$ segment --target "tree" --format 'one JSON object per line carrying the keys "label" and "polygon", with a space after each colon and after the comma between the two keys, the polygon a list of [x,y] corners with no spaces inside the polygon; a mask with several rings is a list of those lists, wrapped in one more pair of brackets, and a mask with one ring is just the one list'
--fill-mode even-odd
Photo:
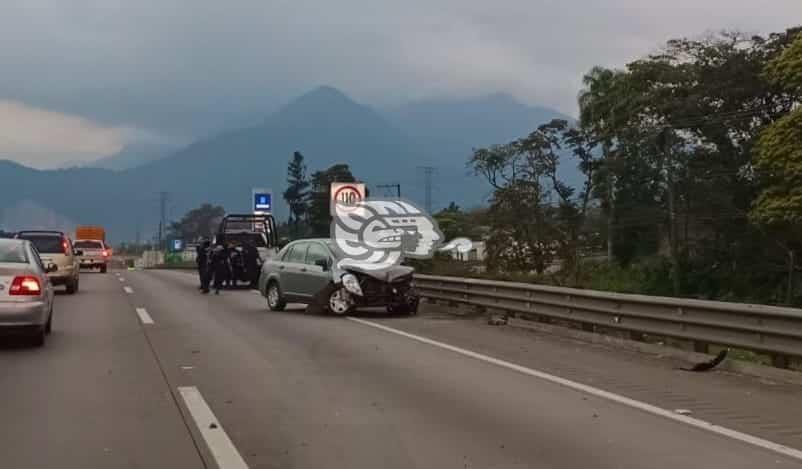
{"label": "tree", "polygon": [[[541,273],[558,256],[572,272],[578,269],[579,245],[593,186],[593,174],[598,164],[587,141],[587,135],[576,129],[570,128],[565,120],[554,120],[539,127],[526,137],[506,144],[476,150],[469,163],[477,174],[482,174],[495,189],[487,217],[492,230],[487,239],[488,267],[492,270],[498,270]],[[563,146],[573,150],[573,155],[581,160],[577,167],[588,177],[577,198],[576,190],[559,179],[557,171]]]}
{"label": "tree", "polygon": [[330,191],[331,183],[336,182],[357,182],[355,178],[352,174],[347,164],[335,164],[327,169],[313,173],[311,180],[312,190],[309,197],[309,219],[312,235],[318,237],[328,237],[330,234],[330,225],[331,221],[330,210]]}
{"label": "tree", "polygon": [[282,195],[289,207],[290,213],[289,222],[293,227],[292,231],[294,236],[300,236],[300,223],[307,215],[309,210],[308,203],[308,189],[310,184],[307,178],[303,155],[296,151],[293,156],[288,165],[287,174],[287,188]]}
{"label": "tree", "polygon": [[[788,253],[788,276],[786,296],[786,302],[791,303],[793,288],[793,275],[795,268],[795,253],[799,248],[802,231],[802,106],[797,108],[764,129],[758,141],[755,162],[755,168],[761,176],[763,187],[752,208],[751,219],[759,225],[776,233],[782,233],[782,241]],[[786,90],[790,96],[795,96],[797,104],[802,96],[802,33],[797,35],[796,40],[767,65],[765,75],[770,81]]]}
{"label": "tree", "polygon": [[483,229],[482,224],[486,221],[484,212],[473,211],[465,212],[456,203],[452,201],[447,208],[441,210],[433,215],[446,240],[451,240],[460,237],[465,237],[478,242],[483,236]]}
{"label": "tree", "polygon": [[599,191],[604,202],[603,206],[607,214],[607,254],[609,262],[614,259],[615,221],[616,212],[615,191],[615,164],[613,148],[615,144],[617,129],[625,122],[624,116],[628,114],[626,109],[624,72],[612,70],[601,67],[593,67],[583,78],[583,89],[579,92],[578,100],[580,111],[580,124],[587,134],[595,137],[601,145],[604,165],[605,184],[599,185]]}
{"label": "tree", "polygon": [[195,240],[204,237],[210,238],[215,234],[220,222],[225,215],[225,211],[223,207],[206,203],[197,208],[193,209],[186,213],[179,221],[171,223],[168,229],[169,234],[178,238],[186,240]]}

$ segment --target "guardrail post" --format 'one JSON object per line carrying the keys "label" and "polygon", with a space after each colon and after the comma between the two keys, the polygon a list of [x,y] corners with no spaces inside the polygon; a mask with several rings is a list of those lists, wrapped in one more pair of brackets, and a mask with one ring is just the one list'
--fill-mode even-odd
{"label": "guardrail post", "polygon": [[[594,333],[596,332],[596,327],[594,324],[581,322],[580,325],[582,331]],[[566,295],[566,302],[572,305],[568,307],[568,312],[571,313],[573,309],[573,297],[570,295]]]}
{"label": "guardrail post", "polygon": [[779,368],[788,369],[790,362],[788,355],[771,354],[771,360],[772,366]]}

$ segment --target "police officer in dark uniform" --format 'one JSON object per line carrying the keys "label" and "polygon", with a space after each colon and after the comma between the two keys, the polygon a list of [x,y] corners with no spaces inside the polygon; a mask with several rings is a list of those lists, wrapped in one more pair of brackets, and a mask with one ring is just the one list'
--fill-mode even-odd
{"label": "police officer in dark uniform", "polygon": [[256,286],[258,282],[259,270],[259,254],[257,249],[249,244],[243,247],[244,255],[244,264],[247,276],[250,280],[251,286]]}
{"label": "police officer in dark uniform", "polygon": [[216,245],[211,253],[210,260],[210,270],[214,278],[214,282],[215,294],[219,294],[224,282],[227,280],[230,270],[229,257],[228,250],[222,245]]}
{"label": "police officer in dark uniform", "polygon": [[209,283],[210,279],[209,272],[209,255],[210,243],[208,239],[203,239],[200,244],[196,248],[196,262],[200,281],[200,285],[199,289],[204,293],[209,293]]}

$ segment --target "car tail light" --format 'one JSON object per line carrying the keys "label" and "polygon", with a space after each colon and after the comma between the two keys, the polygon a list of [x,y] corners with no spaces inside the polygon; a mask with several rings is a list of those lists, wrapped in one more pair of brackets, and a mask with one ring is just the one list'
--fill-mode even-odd
{"label": "car tail light", "polygon": [[108,257],[109,256],[109,252],[107,250],[103,250],[102,252],[102,256],[104,257]]}
{"label": "car tail light", "polygon": [[64,253],[66,254],[68,251],[68,244],[66,240],[62,240],[62,244],[63,252]]}
{"label": "car tail light", "polygon": [[37,296],[41,294],[41,285],[38,278],[31,276],[18,276],[14,278],[9,289],[9,294],[13,296]]}

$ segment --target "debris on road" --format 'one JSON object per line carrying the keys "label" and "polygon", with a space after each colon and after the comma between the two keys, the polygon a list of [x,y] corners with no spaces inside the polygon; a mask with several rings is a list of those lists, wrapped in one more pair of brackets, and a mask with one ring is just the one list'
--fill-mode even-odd
{"label": "debris on road", "polygon": [[692,411],[688,409],[675,409],[674,412],[681,415],[688,415],[692,414]]}
{"label": "debris on road", "polygon": [[495,315],[490,317],[488,320],[488,324],[491,325],[496,326],[505,325],[509,322],[508,321],[506,316]]}
{"label": "debris on road", "polygon": [[211,423],[209,426],[210,429],[217,429],[218,427],[219,426],[215,423]]}
{"label": "debris on road", "polygon": [[703,372],[708,371],[712,369],[724,361],[727,356],[729,349],[724,349],[719,352],[717,356],[711,360],[706,362],[698,363],[693,366],[689,368],[681,367],[679,369],[684,371]]}

